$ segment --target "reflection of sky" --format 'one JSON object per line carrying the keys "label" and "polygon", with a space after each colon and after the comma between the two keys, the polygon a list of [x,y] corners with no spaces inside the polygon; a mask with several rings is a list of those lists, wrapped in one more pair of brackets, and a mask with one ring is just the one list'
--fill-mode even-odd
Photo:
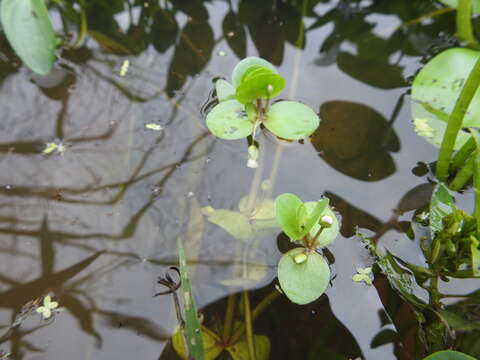
{"label": "reflection of sky", "polygon": [[[21,223],[0,224],[2,228],[21,232],[2,236],[0,246],[30,253],[30,258],[0,254],[1,272],[22,283],[40,277],[39,241],[25,232],[38,231],[42,218],[48,219],[49,228],[56,240],[54,270],[63,269],[87,257],[92,249],[108,249],[118,255],[104,255],[76,278],[94,274],[103,265],[113,269],[71,290],[87,308],[91,308],[88,295],[94,299],[98,308],[151,319],[168,333],[175,325],[171,298],[152,298],[156,276],[162,274],[164,268],[142,260],[150,257],[171,264],[176,255],[174,240],[199,208],[205,206],[235,209],[240,198],[248,192],[253,172],[245,167],[246,143],[216,141],[208,161],[204,153],[213,141],[211,137],[201,140],[189,158],[199,155],[198,159],[176,167],[191,144],[205,132],[199,111],[211,89],[211,79],[217,75],[228,76],[237,60],[223,40],[215,47],[211,60],[203,73],[185,85],[188,93],[176,117],[174,106],[161,95],[172,50],[161,56],[151,48],[139,57],[131,58],[130,75],[121,80],[102,60],[114,61],[113,69],[118,69],[124,59],[104,56],[97,50],[86,68],[73,64],[79,76],[68,101],[64,124],[68,148],[63,156],[4,154],[0,160],[0,183],[14,187],[48,188],[45,197],[1,194],[0,216],[17,218]],[[412,131],[407,99],[394,125],[401,144],[400,152],[392,154],[398,170],[392,176],[377,182],[359,181],[339,173],[320,158],[311,144],[285,146],[273,195],[291,191],[306,200],[316,199],[326,191],[339,195],[351,204],[384,221],[389,219],[398,202],[407,191],[425,181],[410,174],[418,159],[429,163],[435,159],[437,151]],[[287,44],[280,72],[292,83],[291,75],[298,72],[295,98],[307,103],[317,111],[324,102],[338,100],[355,102],[369,106],[389,119],[403,89],[386,91],[367,86],[339,71],[336,66],[320,67],[314,64],[320,45],[332,28],[328,25],[308,34],[306,48],[298,58],[295,48]],[[82,331],[74,318],[65,311],[49,326],[26,338],[48,351],[43,355],[36,355],[31,359],[102,359],[157,358],[163,344],[126,330],[108,327],[102,315],[94,315],[94,326],[103,336],[103,348],[96,348],[94,338]],[[390,345],[371,351],[369,342],[378,333],[380,325],[378,314],[381,304],[375,289],[350,281],[356,268],[368,265],[361,246],[354,240],[340,237],[332,247],[336,260],[333,270],[337,275],[328,294],[333,312],[351,331],[368,359],[388,359],[392,358]],[[1,143],[39,140],[33,146],[39,152],[45,142],[55,139],[55,120],[65,104],[48,99],[29,81],[27,72],[23,69],[2,84],[0,100],[2,119]],[[193,254],[201,248],[202,260],[207,263],[191,267],[195,272],[199,304],[203,306],[225,296],[229,290],[217,283],[229,270],[234,244],[225,240],[225,233],[198,218],[194,232],[207,235],[187,245],[187,253]],[[116,88],[100,78],[92,68],[122,83],[134,92],[153,99],[143,103],[131,103]],[[228,8],[222,3],[209,4],[210,22],[217,40],[221,34],[221,21]],[[150,150],[139,174],[154,173],[129,186],[121,200],[110,203],[122,188],[112,185],[130,178]],[[128,233],[127,224],[149,204],[153,191],[163,191],[141,217],[132,234]],[[264,178],[269,174],[275,150],[273,141],[263,141],[266,157]],[[261,244],[270,260],[277,258],[276,241]],[[143,126],[150,122],[158,122],[165,125],[164,135],[148,131]],[[374,16],[389,31],[398,24],[397,20],[387,16]],[[73,189],[60,195],[73,202],[53,201],[55,188]],[[111,131],[107,138],[69,143],[71,139],[90,137],[105,133]],[[409,75],[419,66],[417,59],[404,59]],[[170,168],[176,168],[167,182],[157,184]],[[10,322],[9,313],[1,311],[2,325]],[[249,39],[248,55],[257,55]],[[125,25],[128,19],[123,13],[118,19]],[[212,260],[222,260],[214,266],[207,264]],[[323,13],[328,7],[321,5],[318,12]],[[170,125],[164,123],[171,117],[175,119]],[[69,234],[76,234],[79,238],[69,238]],[[222,49],[227,56],[217,55]],[[167,170],[158,170],[173,163]],[[112,186],[94,190],[108,184]]]}

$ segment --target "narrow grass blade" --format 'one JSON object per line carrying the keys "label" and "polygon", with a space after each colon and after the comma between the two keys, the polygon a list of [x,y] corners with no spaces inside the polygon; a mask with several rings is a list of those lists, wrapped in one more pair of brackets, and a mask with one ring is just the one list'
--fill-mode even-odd
{"label": "narrow grass blade", "polygon": [[180,237],[177,241],[181,279],[181,290],[184,302],[184,334],[189,356],[189,359],[196,360],[204,360],[204,353],[202,333],[200,329],[200,324],[198,319],[195,301],[192,292],[191,282],[188,275],[188,268],[186,263],[185,252],[183,246],[182,240]]}
{"label": "narrow grass blade", "polygon": [[475,39],[472,25],[473,5],[472,0],[459,0],[456,19],[457,37],[462,41],[464,41],[471,45],[475,44]]}
{"label": "narrow grass blade", "polygon": [[480,136],[477,129],[470,129],[471,132],[476,142],[477,148],[476,152],[473,155],[475,159],[473,175],[474,188],[475,194],[475,201],[474,216],[477,222],[477,233],[480,233]]}

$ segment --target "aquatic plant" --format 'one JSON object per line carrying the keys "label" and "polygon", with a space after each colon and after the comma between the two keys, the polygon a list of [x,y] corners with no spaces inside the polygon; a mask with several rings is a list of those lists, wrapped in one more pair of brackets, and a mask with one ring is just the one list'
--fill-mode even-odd
{"label": "aquatic plant", "polygon": [[9,0],[2,0],[0,7],[0,18],[1,24],[9,42],[16,53],[29,68],[40,75],[47,75],[51,70],[55,61],[55,53],[58,43],[49,15],[48,10],[43,0],[29,0],[25,1]]}
{"label": "aquatic plant", "polygon": [[315,112],[307,106],[299,102],[286,100],[270,104],[270,101],[281,93],[285,86],[285,80],[278,72],[274,65],[263,59],[256,57],[247,57],[238,63],[233,70],[231,77],[232,84],[222,79],[217,80],[215,86],[219,103],[208,114],[206,120],[207,127],[215,136],[227,140],[234,140],[253,136],[250,142],[249,153],[250,159],[249,166],[253,168],[258,156],[258,151],[254,142],[257,130],[262,126],[278,137],[288,140],[299,140],[310,136],[318,127],[320,120]]}
{"label": "aquatic plant", "polygon": [[326,198],[319,201],[304,203],[296,196],[287,192],[277,197],[275,201],[276,216],[282,229],[292,242],[301,246],[293,249],[284,254],[278,263],[278,279],[282,290],[291,301],[300,304],[306,304],[315,300],[325,292],[330,280],[330,271],[327,261],[317,251],[333,242],[339,233],[338,219],[328,205],[330,201]]}

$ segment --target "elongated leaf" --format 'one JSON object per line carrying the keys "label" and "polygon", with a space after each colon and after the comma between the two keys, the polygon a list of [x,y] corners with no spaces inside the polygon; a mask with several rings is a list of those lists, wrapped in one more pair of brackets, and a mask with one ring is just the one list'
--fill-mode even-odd
{"label": "elongated leaf", "polygon": [[221,227],[236,239],[244,241],[251,239],[253,235],[253,230],[251,225],[246,215],[242,213],[224,209],[215,209],[217,210],[204,211],[207,216],[209,221]]}
{"label": "elongated leaf", "polygon": [[292,101],[281,101],[272,105],[267,114],[267,119],[264,123],[265,127],[276,136],[289,140],[297,140],[305,138],[311,135],[317,128],[319,126],[320,120],[316,113],[309,107],[298,102]]}
{"label": "elongated leaf", "polygon": [[9,42],[17,54],[28,67],[35,72],[42,75],[48,74],[51,70],[55,61],[55,56],[56,40],[54,30],[46,7],[43,0],[2,0],[0,7],[0,17],[3,28]]}
{"label": "elongated leaf", "polygon": [[243,26],[234,12],[230,11],[224,18],[222,24],[223,35],[230,47],[236,55],[238,57],[241,59],[245,57],[246,53],[247,39],[245,30]]}
{"label": "elongated leaf", "polygon": [[476,359],[466,354],[460,352],[448,350],[444,350],[446,351],[440,351],[430,355],[423,359],[426,360],[476,360]]}
{"label": "elongated leaf", "polygon": [[281,288],[287,297],[293,302],[301,305],[310,303],[316,300],[324,293],[328,286],[330,278],[330,271],[327,263],[323,257],[316,252],[312,252],[305,254],[307,258],[300,262],[298,256],[305,252],[305,248],[295,248],[283,255],[278,265],[278,277]]}
{"label": "elongated leaf", "polygon": [[230,140],[241,139],[250,135],[253,130],[253,124],[249,119],[242,104],[235,100],[226,100],[217,105],[208,113],[206,121],[207,126],[212,133],[216,136],[223,139]]}
{"label": "elongated leaf", "polygon": [[275,209],[277,218],[280,225],[285,234],[293,240],[299,240],[304,236],[301,230],[298,225],[297,216],[299,209],[303,206],[303,202],[299,198],[293,194],[286,193],[277,197],[275,201]]}
{"label": "elongated leaf", "polygon": [[244,59],[237,64],[233,70],[232,75],[232,83],[234,87],[238,87],[241,81],[244,76],[244,73],[248,70],[250,66],[255,65],[260,65],[269,69],[278,74],[278,72],[274,65],[266,60],[257,57],[248,57]]}
{"label": "elongated leaf", "polygon": [[200,330],[200,326],[194,297],[193,296],[192,289],[182,241],[180,237],[177,241],[178,252],[179,256],[179,266],[181,277],[181,290],[184,302],[184,318],[185,322],[184,327],[184,336],[190,357],[196,360],[204,360],[205,358],[203,334]]}
{"label": "elongated leaf", "polygon": [[329,200],[325,198],[315,203],[315,207],[310,211],[306,210],[308,211],[308,221],[305,226],[305,230],[307,233],[310,232],[314,225],[318,223],[320,218],[323,214],[327,208],[329,203]]}
{"label": "elongated leaf", "polygon": [[454,200],[446,186],[441,183],[436,185],[433,191],[430,206],[430,213],[429,217],[430,225],[430,231],[432,239],[435,237],[435,234],[443,229],[443,224],[442,222],[443,218],[454,211]]}

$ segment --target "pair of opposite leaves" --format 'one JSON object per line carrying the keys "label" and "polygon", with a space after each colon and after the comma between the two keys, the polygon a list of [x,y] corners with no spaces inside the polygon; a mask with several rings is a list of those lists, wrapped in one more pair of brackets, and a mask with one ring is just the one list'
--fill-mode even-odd
{"label": "pair of opposite leaves", "polygon": [[[299,304],[307,304],[317,299],[324,293],[328,286],[330,278],[330,271],[327,261],[313,249],[306,249],[302,247],[298,247],[289,251],[282,256],[278,265],[278,277],[281,289],[292,302]],[[332,219],[331,225],[322,229],[314,245],[315,250],[324,247],[334,241],[339,232],[339,225],[335,215],[328,205],[330,201],[326,198],[316,202],[310,202],[304,203],[295,195],[287,193],[279,196],[275,201],[276,215],[281,228],[292,241],[302,243],[303,238],[307,236],[314,239],[321,227],[319,220],[325,215]]]}
{"label": "pair of opposite leaves", "polygon": [[[238,63],[232,73],[232,84],[220,79],[215,83],[218,100],[221,102],[213,108],[207,116],[206,122],[209,129],[215,136],[228,140],[242,139],[254,133],[258,110],[254,103],[258,99],[270,99],[280,94],[285,86],[285,80],[279,75],[277,70],[272,64],[265,60],[257,57],[248,57]],[[319,124],[320,120],[315,112],[307,106],[295,101],[279,101],[270,106],[262,122],[265,127],[276,136],[289,140],[298,140],[309,136],[315,131]]]}

